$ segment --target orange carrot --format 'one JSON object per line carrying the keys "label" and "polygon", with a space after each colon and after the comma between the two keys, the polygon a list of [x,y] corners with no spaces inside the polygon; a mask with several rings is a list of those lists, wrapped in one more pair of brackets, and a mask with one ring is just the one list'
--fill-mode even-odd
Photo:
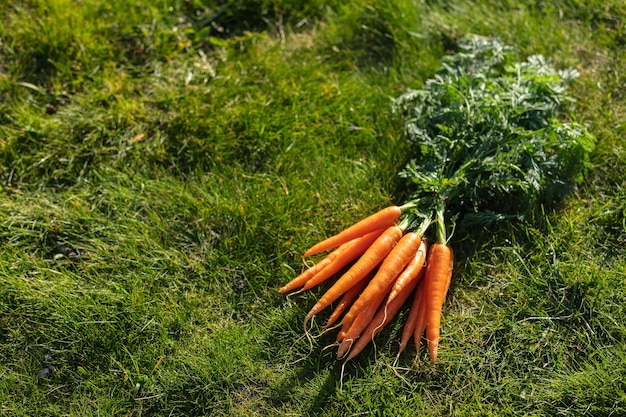
{"label": "orange carrot", "polygon": [[[420,352],[419,351],[421,344],[421,338],[425,330],[427,325],[426,318],[426,301],[424,298],[424,291],[422,291],[421,301],[419,307],[418,314],[416,320],[415,327],[413,335],[416,348],[416,352]],[[423,284],[421,287],[425,287]]]}
{"label": "orange carrot", "polygon": [[352,320],[351,322],[342,322],[343,324],[341,329],[338,333],[336,339],[337,342],[340,342],[344,340],[352,324]]}
{"label": "orange carrot", "polygon": [[310,256],[323,251],[331,249],[351,240],[378,229],[394,225],[399,218],[402,212],[401,208],[397,206],[389,206],[343,230],[343,231],[316,244],[305,252],[303,256]]}
{"label": "orange carrot", "polygon": [[425,240],[422,241],[413,258],[398,277],[389,295],[387,303],[392,301],[406,285],[411,284],[413,280],[417,280],[421,279],[423,275],[419,274],[423,269],[426,257],[427,245]]}
{"label": "orange carrot", "polygon": [[327,322],[326,327],[329,327],[334,324],[341,315],[351,304],[366,286],[369,282],[370,275],[369,277],[365,277],[357,284],[351,288],[342,296],[341,301],[337,305],[333,311]]}
{"label": "orange carrot", "polygon": [[392,285],[389,285],[386,291],[382,291],[371,298],[367,306],[351,321],[348,330],[343,329],[337,337],[338,341],[342,341],[337,354],[338,358],[342,358],[350,348],[353,343],[367,327],[375,315]]}
{"label": "orange carrot", "polygon": [[[367,311],[369,307],[376,309],[382,302],[382,295],[379,302],[373,301],[371,306],[369,306],[356,317],[352,318],[348,320],[344,317],[341,322],[341,328],[337,335],[336,339],[337,343],[343,341],[348,334],[356,320],[357,326],[361,326],[359,333],[367,325],[367,321],[371,320],[375,312],[369,311],[368,313]],[[355,329],[353,332],[356,332],[356,326]],[[355,337],[359,335],[357,333]]]}
{"label": "orange carrot", "polygon": [[[340,271],[351,262],[364,253],[385,230],[386,229],[380,229],[369,233],[352,241],[353,243],[345,252],[339,255],[329,264],[323,269],[308,280],[304,285],[302,291],[308,290],[332,277]],[[345,244],[350,246],[350,243]]]}
{"label": "orange carrot", "polygon": [[425,289],[424,295],[426,299],[426,323],[427,321],[426,334],[431,360],[434,363],[437,357],[438,347],[440,332],[440,325],[442,306],[445,299],[446,293],[452,273],[453,251],[446,243],[436,243],[431,245],[427,256],[427,265],[425,279]]}
{"label": "orange carrot", "polygon": [[279,289],[279,293],[286,293],[302,286],[312,277],[323,269],[340,254],[344,252],[354,244],[353,240],[342,245],[319,262],[303,272],[284,286]]}
{"label": "orange carrot", "polygon": [[351,268],[335,282],[333,286],[322,296],[309,312],[305,319],[305,324],[315,315],[325,308],[356,284],[376,267],[389,253],[393,247],[402,238],[402,229],[397,226],[391,226],[384,231],[372,244],[367,250]]}
{"label": "orange carrot", "polygon": [[[369,319],[366,319],[367,313],[362,312],[356,317],[346,320],[345,315],[341,322],[341,326],[340,330],[337,334],[336,339],[337,342],[342,342],[352,327],[355,321],[359,322],[359,317],[361,321],[366,320],[370,320],[373,316],[373,312],[368,313],[372,315],[370,315]],[[371,308],[377,308],[382,302],[382,295],[381,298],[378,302],[375,301],[371,304],[376,306]],[[361,331],[367,324],[367,322],[361,325]],[[368,280],[368,284],[371,280],[371,276]]]}
{"label": "orange carrot", "polygon": [[379,309],[375,316],[370,322],[359,338],[351,349],[349,354],[346,359],[347,361],[352,359],[360,353],[373,339],[395,316],[411,294],[417,284],[417,280],[414,280],[403,288],[397,296],[391,301],[386,301],[384,305]]}
{"label": "orange carrot", "polygon": [[[418,319],[420,308],[423,303],[422,295],[424,286],[420,278],[416,290],[415,290],[411,306],[405,324],[404,324],[400,342],[398,355],[404,351],[415,330]],[[420,275],[424,275],[426,269],[422,268],[420,271]]]}
{"label": "orange carrot", "polygon": [[370,302],[375,295],[386,290],[389,285],[393,283],[404,268],[415,254],[421,243],[421,238],[416,232],[408,232],[402,238],[384,260],[376,274],[365,289],[346,314],[345,319],[350,320],[357,316]]}

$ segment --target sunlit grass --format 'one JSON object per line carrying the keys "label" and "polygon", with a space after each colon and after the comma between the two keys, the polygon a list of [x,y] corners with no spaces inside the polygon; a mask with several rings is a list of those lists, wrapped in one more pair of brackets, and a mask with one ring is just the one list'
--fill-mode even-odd
{"label": "sunlit grass", "polygon": [[[0,263],[0,411],[7,416],[66,415],[243,416],[266,415],[604,415],[624,413],[626,265],[626,217],[624,57],[626,11],[622,2],[464,2],[361,1],[329,4],[273,1],[208,4],[197,1],[111,2],[55,0],[6,3],[0,5]],[[283,297],[276,290],[302,269],[301,253],[316,240],[401,197],[404,189],[396,174],[408,157],[400,119],[390,113],[392,99],[431,76],[458,36],[468,33],[499,37],[525,55],[544,53],[559,67],[575,66],[583,75],[573,87],[573,115],[599,139],[586,180],[561,208],[537,216],[531,223],[476,230],[457,230],[452,240],[457,252],[454,280],[444,311],[440,357],[434,367],[423,349],[417,354],[412,346],[395,362],[402,320],[393,321],[358,358],[344,367],[334,356],[332,333],[308,343],[301,321],[319,293]]]}

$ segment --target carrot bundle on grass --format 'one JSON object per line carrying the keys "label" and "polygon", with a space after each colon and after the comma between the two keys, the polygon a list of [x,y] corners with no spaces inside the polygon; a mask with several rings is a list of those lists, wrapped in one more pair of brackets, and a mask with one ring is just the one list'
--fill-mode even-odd
{"label": "carrot bundle on grass", "polygon": [[[345,294],[330,322],[335,323],[343,313],[339,336],[344,346],[366,343],[372,336],[364,337],[357,329],[378,305],[380,298],[386,299],[381,323],[385,323],[391,307],[399,304],[407,288],[417,286],[400,343],[400,351],[404,351],[412,333],[418,350],[421,338],[425,333],[431,360],[436,362],[439,343],[442,307],[451,281],[453,253],[446,238],[448,227],[483,226],[507,220],[524,221],[532,218],[537,207],[561,200],[570,192],[584,172],[596,140],[582,124],[563,121],[567,119],[566,109],[558,104],[570,102],[565,88],[576,76],[576,71],[558,71],[545,59],[530,59],[519,63],[513,49],[497,40],[470,36],[459,40],[459,55],[449,56],[433,78],[419,90],[409,89],[394,101],[394,111],[405,116],[405,134],[415,152],[399,174],[407,183],[407,202],[382,209],[306,250],[305,257],[332,250],[376,230],[386,229],[320,299],[306,316],[305,323],[323,309]],[[324,260],[288,288],[309,288],[329,278],[340,257]],[[437,241],[428,250],[411,247],[400,254],[402,233],[413,233]],[[364,288],[351,289],[377,268],[375,275]],[[533,100],[510,102],[511,94],[533,95]],[[519,114],[531,114],[533,123],[520,123]],[[378,311],[367,326],[376,326]],[[379,327],[362,331],[375,333]],[[482,88],[487,82],[491,89]],[[352,349],[351,356],[360,349]],[[513,64],[502,66],[502,61]]]}
{"label": "carrot bundle on grass", "polygon": [[375,230],[387,227],[394,225],[402,213],[402,208],[397,206],[389,206],[354,224],[341,232],[322,241],[316,244],[304,253],[305,257],[328,250],[332,249],[344,243],[366,234]]}

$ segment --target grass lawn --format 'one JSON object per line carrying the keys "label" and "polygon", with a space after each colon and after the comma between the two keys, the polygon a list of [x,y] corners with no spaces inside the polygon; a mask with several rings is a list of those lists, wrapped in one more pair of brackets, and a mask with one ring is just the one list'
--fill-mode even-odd
{"label": "grass lawn", "polygon": [[[622,0],[468,1],[355,0],[351,1],[241,0],[232,2],[191,0],[0,0],[0,414],[7,416],[336,416],[369,415],[495,416],[626,415],[626,5]],[[455,270],[442,321],[442,338],[437,363],[432,365],[424,348],[417,354],[413,345],[395,362],[405,309],[376,339],[378,343],[344,366],[327,347],[335,337],[326,333],[309,344],[304,336],[303,319],[323,290],[286,297],[276,291],[303,269],[301,254],[316,241],[389,204],[398,203],[405,187],[397,175],[410,157],[403,119],[391,112],[392,100],[409,88],[420,88],[466,33],[496,38],[517,48],[521,57],[542,53],[560,68],[575,67],[582,76],[571,86],[572,116],[597,138],[591,168],[578,188],[557,210],[540,210],[533,222],[457,231],[450,242],[456,249]]]}

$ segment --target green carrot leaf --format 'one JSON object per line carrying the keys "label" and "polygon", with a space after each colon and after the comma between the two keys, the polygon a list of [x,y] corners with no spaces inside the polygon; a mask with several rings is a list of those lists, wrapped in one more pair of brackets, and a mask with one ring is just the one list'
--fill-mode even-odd
{"label": "green carrot leaf", "polygon": [[[441,207],[446,207],[449,216],[459,216],[462,222],[485,224],[497,221],[526,219],[540,204],[549,205],[564,198],[581,179],[595,140],[582,124],[568,120],[567,107],[573,100],[567,93],[567,86],[579,76],[575,69],[556,70],[542,55],[529,56],[525,61],[518,61],[515,49],[502,43],[498,40],[474,37],[460,39],[458,52],[443,59],[441,69],[418,90],[408,90],[394,101],[394,110],[405,116],[405,138],[415,145],[413,157],[400,173],[412,191],[411,200],[430,199],[434,202],[418,210],[429,210],[429,216],[441,225]],[[444,236],[439,228],[437,235]]]}

